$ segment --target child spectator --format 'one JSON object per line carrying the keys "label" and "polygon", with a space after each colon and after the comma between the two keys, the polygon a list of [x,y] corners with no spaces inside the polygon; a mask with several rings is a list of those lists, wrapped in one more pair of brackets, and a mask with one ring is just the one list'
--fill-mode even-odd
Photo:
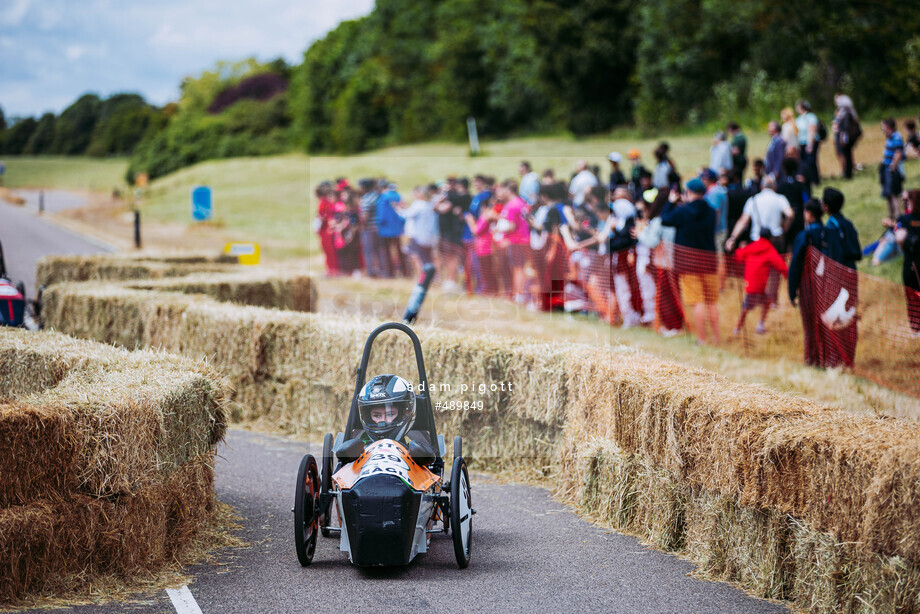
{"label": "child spectator", "polygon": [[903,138],[897,130],[895,119],[886,117],[881,124],[881,128],[886,138],[882,162],[879,166],[879,180],[882,187],[881,195],[887,201],[889,209],[889,217],[896,220],[900,215],[900,200],[905,173],[903,164],[905,151]]}
{"label": "child spectator", "polygon": [[561,216],[557,208],[549,208],[544,224],[544,231],[546,235],[546,241],[544,247],[542,270],[537,271],[541,276],[541,296],[540,307],[542,311],[551,311],[564,309],[565,296],[564,289],[567,275],[568,263],[568,252],[559,231]]}
{"label": "child spectator", "polygon": [[774,269],[785,277],[788,275],[788,267],[769,239],[770,231],[765,228],[761,228],[759,237],[756,241],[745,244],[736,250],[734,258],[744,264],[745,294],[739,319],[734,330],[734,335],[739,335],[748,313],[759,306],[762,310],[761,317],[756,329],[757,334],[766,334],[766,320],[771,302],[771,298],[766,291],[771,269]]}
{"label": "child spectator", "polygon": [[334,221],[332,223],[333,239],[340,270],[343,274],[359,276],[362,268],[362,257],[359,240],[361,225],[358,200],[356,194],[346,186],[339,192],[339,201],[335,203]]}
{"label": "child spectator", "polygon": [[376,226],[376,204],[381,192],[377,188],[377,182],[372,179],[363,179],[359,181],[362,228],[360,239],[366,273],[371,277],[382,277],[381,254],[380,242]]}
{"label": "child spectator", "polygon": [[474,249],[479,265],[482,283],[482,293],[486,295],[496,295],[505,289],[500,287],[495,258],[493,251],[493,234],[498,215],[493,206],[491,199],[480,200],[477,206],[478,218],[471,213],[467,212],[464,217],[466,223],[474,238]]}
{"label": "child spectator", "polygon": [[318,187],[315,192],[318,199],[318,207],[314,225],[315,230],[319,236],[322,249],[324,253],[327,271],[326,275],[332,277],[340,274],[337,252],[335,246],[333,225],[335,221],[335,210],[334,191],[328,183]]}
{"label": "child spectator", "polygon": [[400,207],[396,209],[397,213],[406,220],[404,232],[409,241],[406,247],[406,254],[410,257],[415,269],[414,274],[420,276],[425,264],[433,263],[433,249],[437,243],[438,237],[438,217],[430,200],[434,190],[420,186],[413,188],[413,202],[406,208]]}
{"label": "child spectator", "polygon": [[[476,294],[485,292],[483,275],[477,255],[475,244],[476,238],[471,227],[465,226],[463,234],[463,239],[467,256],[466,266],[471,270],[468,277],[472,277],[472,289]],[[492,187],[495,179],[482,175],[475,175],[472,183],[474,194],[470,203],[469,212],[475,220],[479,217],[481,206],[492,198]],[[494,279],[490,279],[488,283],[493,283]]]}
{"label": "child spectator", "polygon": [[680,302],[677,277],[674,271],[674,252],[675,228],[662,226],[660,214],[669,201],[678,202],[680,198],[680,189],[674,186],[670,191],[662,190],[656,192],[645,214],[647,225],[644,223],[634,231],[639,244],[652,251],[652,260],[654,272],[655,294],[655,308],[659,324],[659,332],[666,337],[672,337],[680,333],[684,326],[684,315]]}
{"label": "child spectator", "polygon": [[744,183],[745,188],[752,195],[757,194],[761,189],[765,175],[764,168],[764,161],[759,158],[755,158],[752,164],[752,177],[748,178]]}
{"label": "child spectator", "polygon": [[518,187],[516,181],[510,179],[503,182],[497,191],[498,196],[503,203],[503,207],[499,217],[502,223],[498,229],[502,232],[507,243],[507,255],[511,272],[511,283],[514,302],[522,304],[527,302],[524,291],[526,279],[524,266],[529,259],[530,245],[530,227],[525,217],[529,210],[527,203],[518,195]]}

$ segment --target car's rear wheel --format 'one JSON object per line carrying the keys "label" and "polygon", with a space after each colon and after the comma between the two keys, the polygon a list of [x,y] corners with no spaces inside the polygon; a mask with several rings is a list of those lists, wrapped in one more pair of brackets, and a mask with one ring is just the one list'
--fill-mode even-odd
{"label": "car's rear wheel", "polygon": [[298,473],[295,491],[294,514],[294,533],[296,550],[299,562],[304,567],[311,564],[315,551],[319,526],[318,509],[320,480],[315,458],[308,454],[303,457]]}
{"label": "car's rear wheel", "polygon": [[474,512],[472,507],[470,483],[466,464],[462,456],[458,456],[454,459],[451,476],[450,512],[452,533],[456,560],[461,570],[469,565],[471,553],[472,516]]}

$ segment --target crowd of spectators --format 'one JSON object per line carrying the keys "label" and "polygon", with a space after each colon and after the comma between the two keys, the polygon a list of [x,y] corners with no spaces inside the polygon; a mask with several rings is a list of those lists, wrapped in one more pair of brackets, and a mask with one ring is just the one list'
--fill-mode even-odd
{"label": "crowd of spectators", "polygon": [[[735,121],[714,136],[708,164],[681,177],[666,141],[657,146],[647,167],[638,149],[609,153],[607,173],[580,160],[568,181],[560,181],[552,168],[539,173],[526,161],[519,162],[517,177],[497,181],[493,176],[451,177],[404,191],[387,179],[362,179],[354,185],[344,178],[321,183],[315,192],[319,202],[315,228],[323,248],[328,275],[365,275],[378,278],[415,277],[427,263],[434,263],[442,292],[502,296],[531,309],[588,312],[622,327],[653,326],[669,337],[689,328],[700,343],[720,343],[719,295],[727,276],[744,277],[745,294],[735,334],[739,334],[750,311],[760,309],[756,333],[766,333],[769,311],[779,304],[780,277],[789,276],[788,291],[792,305],[799,299],[806,333],[806,359],[810,364],[851,366],[855,355],[858,290],[855,270],[862,253],[855,227],[843,216],[844,194],[828,187],[819,196],[818,152],[827,140],[833,143],[844,179],[854,176],[853,149],[863,133],[851,99],[839,94],[830,131],[804,100],[768,124],[769,143],[763,155],[749,162],[747,137]],[[892,119],[881,122],[887,143],[878,174],[889,209],[888,224],[905,254],[904,275],[909,304],[917,307],[909,325],[920,336],[920,191],[903,192],[903,160],[920,150],[914,122],[906,122],[907,138],[902,138]],[[838,314],[831,353],[814,349],[826,342],[815,338],[817,308],[806,280],[808,247],[853,273],[839,275]]]}

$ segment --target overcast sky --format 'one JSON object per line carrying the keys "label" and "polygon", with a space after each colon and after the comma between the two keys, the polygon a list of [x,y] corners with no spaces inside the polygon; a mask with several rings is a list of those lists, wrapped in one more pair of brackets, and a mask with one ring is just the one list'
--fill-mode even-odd
{"label": "overcast sky", "polygon": [[0,0],[0,104],[6,116],[38,116],[47,111],[59,113],[83,93],[94,92],[103,97],[119,92],[137,92],[158,106],[178,98],[178,87],[183,77],[211,68],[219,60],[239,60],[253,55],[263,62],[281,56],[291,63],[299,63],[309,43],[325,34],[339,22],[369,13],[374,0],[127,0]]}

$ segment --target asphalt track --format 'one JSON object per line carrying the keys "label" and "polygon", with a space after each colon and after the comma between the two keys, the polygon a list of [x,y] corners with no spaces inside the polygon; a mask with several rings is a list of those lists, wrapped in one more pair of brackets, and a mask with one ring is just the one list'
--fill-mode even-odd
{"label": "asphalt track", "polygon": [[[245,524],[240,535],[251,547],[221,553],[218,565],[195,566],[188,571],[196,579],[188,586],[202,613],[389,612],[507,612],[511,613],[562,612],[669,613],[786,612],[782,606],[752,598],[727,584],[702,581],[689,577],[693,564],[641,546],[636,540],[590,524],[551,498],[547,490],[527,486],[500,484],[481,475],[471,475],[473,503],[477,511],[473,525],[472,560],[467,570],[457,569],[449,536],[433,535],[430,550],[405,568],[356,569],[337,549],[338,539],[320,537],[312,566],[301,568],[294,551],[292,508],[296,472],[303,453],[320,454],[321,446],[232,429],[220,449],[215,481],[219,498],[235,508]],[[147,614],[176,612],[165,591],[143,603],[77,607],[65,611],[83,614]]]}
{"label": "asphalt track", "polygon": [[[405,568],[367,569],[353,567],[337,549],[337,540],[320,537],[312,566],[302,569],[294,552],[292,507],[295,479],[301,456],[308,451],[319,457],[321,446],[233,429],[220,447],[216,471],[217,497],[235,508],[244,525],[239,535],[250,547],[219,552],[216,563],[189,568],[194,579],[188,588],[203,613],[398,612],[609,612],[637,614],[750,612],[754,613],[785,612],[785,607],[753,598],[728,585],[690,578],[692,563],[644,547],[634,539],[592,525],[552,499],[547,490],[528,486],[501,484],[480,475],[471,476],[473,504],[478,512],[474,519],[471,565],[466,570],[457,569],[449,536],[433,535],[430,551]],[[14,279],[33,279],[35,261],[46,253],[88,253],[109,250],[51,225],[36,216],[33,207],[21,208],[1,203],[0,208],[0,235]],[[58,609],[54,612],[94,613],[169,614],[177,611],[165,590],[135,602]]]}
{"label": "asphalt track", "polygon": [[[94,239],[89,239],[50,223],[48,219],[38,215],[39,192],[35,190],[16,190],[15,194],[26,199],[25,206],[15,206],[0,200],[0,238],[8,272],[14,282],[21,280],[25,282],[28,298],[35,298],[35,266],[39,258],[48,254],[86,254],[115,251],[110,247]],[[50,214],[70,208],[85,206],[88,202],[86,198],[69,192],[49,190],[45,192],[45,213]]]}

